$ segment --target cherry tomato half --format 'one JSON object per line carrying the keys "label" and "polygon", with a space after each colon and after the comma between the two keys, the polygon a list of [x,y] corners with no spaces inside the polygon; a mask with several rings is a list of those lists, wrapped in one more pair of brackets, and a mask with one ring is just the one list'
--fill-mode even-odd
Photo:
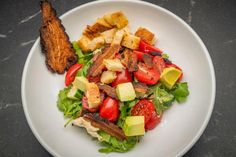
{"label": "cherry tomato half", "polygon": [[112,86],[114,87],[119,84],[128,82],[132,82],[132,78],[130,74],[127,69],[125,70],[124,70],[121,72],[117,73],[117,75],[116,79],[112,82]]}
{"label": "cherry tomato half", "polygon": [[147,130],[151,130],[154,129],[161,121],[162,115],[163,114],[159,115],[155,112],[157,111],[153,111],[151,115],[151,117],[149,121],[145,124],[145,129]]}
{"label": "cherry tomato half", "polygon": [[160,73],[156,70],[153,68],[150,69],[146,67],[147,66],[143,63],[139,63],[138,66],[138,71],[134,72],[134,75],[137,80],[141,82],[149,85],[153,85],[157,83],[160,78]]}
{"label": "cherry tomato half", "polygon": [[159,72],[161,74],[163,70],[166,66],[163,58],[159,56],[155,56],[153,59],[153,63],[156,70],[157,69]]}
{"label": "cherry tomato half", "polygon": [[89,108],[88,101],[87,102],[87,97],[83,96],[82,101],[82,105],[83,109],[88,110],[91,112],[96,112],[99,108],[98,107],[94,108]]}
{"label": "cherry tomato half", "polygon": [[99,114],[102,118],[106,118],[107,119],[111,122],[115,122],[119,116],[119,102],[117,100],[110,97],[107,97],[100,106],[100,110]]}
{"label": "cherry tomato half", "polygon": [[145,127],[146,125],[152,117],[152,115],[155,110],[154,104],[150,101],[146,99],[143,99],[139,101],[131,110],[131,115],[134,116],[144,116],[145,122]]}
{"label": "cherry tomato half", "polygon": [[180,70],[181,72],[182,70],[182,72],[178,80],[179,81],[181,81],[183,77],[183,73],[182,69],[175,64],[173,63],[169,64],[166,64],[166,67],[173,67]]}
{"label": "cherry tomato half", "polygon": [[120,53],[116,53],[115,56],[115,58],[120,59],[121,59],[121,57]]}
{"label": "cherry tomato half", "polygon": [[65,79],[65,85],[68,86],[74,81],[75,77],[75,76],[77,72],[82,66],[82,64],[79,64],[77,63],[75,64],[69,68],[69,69],[66,74]]}
{"label": "cherry tomato half", "polygon": [[163,51],[158,48],[148,44],[148,43],[145,42],[141,40],[139,46],[139,50],[146,53],[155,52],[163,53]]}
{"label": "cherry tomato half", "polygon": [[144,53],[140,51],[134,50],[133,53],[135,53],[137,55],[138,61],[142,61],[143,59],[143,55]]}

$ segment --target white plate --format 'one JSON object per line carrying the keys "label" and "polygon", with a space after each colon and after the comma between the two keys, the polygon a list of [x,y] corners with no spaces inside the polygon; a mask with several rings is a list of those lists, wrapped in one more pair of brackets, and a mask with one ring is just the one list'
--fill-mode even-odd
{"label": "white plate", "polygon": [[158,38],[158,46],[169,54],[171,60],[184,69],[184,81],[189,83],[190,94],[186,102],[182,104],[175,104],[165,113],[161,124],[152,131],[148,132],[140,143],[132,150],[124,154],[120,153],[102,154],[97,151],[101,146],[90,138],[82,128],[71,127],[63,128],[64,121],[63,114],[57,108],[56,103],[58,91],[64,87],[64,76],[50,73],[45,66],[45,57],[41,52],[39,38],[35,43],[32,48],[25,64],[22,80],[22,98],[24,110],[27,120],[34,134],[39,141],[52,155],[60,157],[79,157],[77,156],[90,157],[94,156],[99,157],[105,156],[110,157],[126,156],[133,157],[144,156],[153,157],[158,155],[159,157],[180,156],[190,149],[199,138],[207,125],[211,115],[214,104],[215,94],[215,78],[214,71],[211,59],[207,50],[203,43],[196,33],[182,20],[172,13],[160,7],[141,1],[124,1],[114,0],[110,1],[97,1],[80,6],[64,14],[61,18],[71,41],[76,40],[79,38],[83,29],[87,24],[91,24],[95,21],[97,17],[102,16],[106,13],[119,10],[123,11],[130,21],[130,25],[133,32],[140,26],[146,27],[153,31]]}

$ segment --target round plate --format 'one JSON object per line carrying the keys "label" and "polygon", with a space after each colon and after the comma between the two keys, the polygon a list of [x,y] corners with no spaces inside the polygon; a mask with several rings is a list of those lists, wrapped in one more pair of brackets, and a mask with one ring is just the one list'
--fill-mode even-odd
{"label": "round plate", "polygon": [[56,104],[58,91],[64,87],[64,75],[53,74],[46,68],[45,61],[45,57],[41,52],[39,38],[35,43],[32,48],[25,64],[22,81],[22,100],[25,114],[30,127],[38,140],[52,155],[64,157],[66,156],[75,157],[81,156],[86,157],[97,156],[95,157],[109,156],[116,157],[125,155],[131,157],[146,156],[153,157],[158,155],[159,157],[180,156],[190,149],[199,138],[207,125],[211,115],[214,104],[215,94],[215,78],[214,71],[211,59],[207,50],[203,43],[196,33],[181,19],[169,11],[160,7],[141,1],[127,1],[114,0],[110,1],[97,1],[80,6],[64,14],[61,18],[71,41],[77,40],[87,24],[92,24],[97,18],[102,16],[106,13],[121,10],[128,17],[130,26],[133,33],[139,27],[145,27],[153,31],[158,39],[157,46],[170,56],[171,60],[182,68],[184,73],[184,81],[188,81],[190,94],[186,102],[182,104],[175,103],[164,115],[161,124],[157,126],[154,130],[147,132],[140,142],[134,149],[124,154],[120,153],[112,153],[108,155],[97,152],[101,145],[89,136],[84,129],[70,126],[64,129],[65,120],[62,113],[57,108]]}

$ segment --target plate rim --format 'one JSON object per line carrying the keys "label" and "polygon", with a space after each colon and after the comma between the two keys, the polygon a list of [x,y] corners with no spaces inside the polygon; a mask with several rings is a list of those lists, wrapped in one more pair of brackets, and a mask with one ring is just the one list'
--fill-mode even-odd
{"label": "plate rim", "polygon": [[[215,73],[213,63],[208,50],[203,42],[196,32],[182,19],[178,16],[167,9],[164,8],[155,4],[150,3],[148,2],[136,0],[129,1],[123,0],[96,0],[98,1],[89,2],[78,6],[74,8],[69,10],[60,16],[59,18],[62,19],[69,15],[73,12],[79,9],[93,5],[96,5],[101,3],[120,2],[132,3],[136,3],[157,9],[158,9],[167,14],[173,17],[192,33],[194,37],[199,43],[204,52],[205,55],[209,66],[211,79],[212,85],[211,83],[212,89],[211,87],[212,94],[210,100],[210,104],[209,109],[205,118],[201,126],[198,130],[196,134],[176,155],[177,156],[181,156],[183,155],[192,148],[199,139],[203,133],[207,126],[211,117],[215,102],[216,90],[216,84]],[[40,43],[40,38],[38,37],[31,49],[28,55],[24,65],[21,83],[21,94],[22,104],[25,116],[31,130],[38,141],[52,156],[62,157],[54,150],[43,140],[39,134],[39,132],[35,129],[34,125],[31,121],[26,102],[25,87],[26,82],[25,82],[28,69],[29,63],[32,57],[33,53],[35,49]]]}

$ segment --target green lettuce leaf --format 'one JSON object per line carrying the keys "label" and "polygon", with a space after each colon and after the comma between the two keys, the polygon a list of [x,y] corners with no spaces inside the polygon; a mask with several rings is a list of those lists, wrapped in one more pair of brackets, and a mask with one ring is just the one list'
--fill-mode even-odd
{"label": "green lettuce leaf", "polygon": [[91,61],[92,56],[93,58],[93,53],[92,52],[84,54],[76,41],[75,41],[71,43],[73,44],[72,45],[78,57],[78,63],[82,64],[86,64],[90,59]]}
{"label": "green lettuce leaf", "polygon": [[117,123],[117,125],[121,127],[122,128],[126,117],[131,115],[131,114],[130,112],[132,107],[137,103],[137,99],[134,100],[126,102],[120,102],[120,106],[119,111],[120,109],[120,113]]}
{"label": "green lettuce leaf", "polygon": [[171,106],[173,101],[174,101],[174,96],[170,93],[160,86],[158,86],[155,91],[154,93],[154,97],[153,102],[155,105],[157,113],[160,115],[162,112],[163,111],[167,109]]}
{"label": "green lettuce leaf", "polygon": [[67,95],[70,89],[70,87],[66,88],[65,88],[59,92],[58,96],[57,105],[58,109],[63,112],[65,117],[68,118],[77,118],[80,111],[81,111],[82,107],[81,103],[81,99],[77,100],[73,100],[68,98]]}
{"label": "green lettuce leaf", "polygon": [[78,56],[78,63],[79,63],[83,64],[84,62],[84,55],[82,51],[76,41],[75,41],[71,43],[73,44],[72,45],[75,51],[77,56]]}
{"label": "green lettuce leaf", "polygon": [[92,65],[93,61],[91,58],[87,63],[83,65],[83,67],[79,70],[78,71],[76,75],[78,76],[82,76],[86,77],[87,73],[88,70],[91,65]]}
{"label": "green lettuce leaf", "polygon": [[189,94],[188,86],[187,82],[182,82],[184,83],[177,83],[173,89],[172,93],[174,96],[177,102],[180,102],[178,103],[184,102]]}
{"label": "green lettuce leaf", "polygon": [[139,137],[137,136],[132,137],[128,137],[128,139],[126,140],[122,140],[124,141],[119,140],[116,138],[110,135],[103,131],[100,131],[98,132],[101,137],[103,142],[101,144],[105,147],[100,149],[99,148],[99,152],[103,153],[118,152],[126,152],[133,148],[137,143],[139,141]]}

